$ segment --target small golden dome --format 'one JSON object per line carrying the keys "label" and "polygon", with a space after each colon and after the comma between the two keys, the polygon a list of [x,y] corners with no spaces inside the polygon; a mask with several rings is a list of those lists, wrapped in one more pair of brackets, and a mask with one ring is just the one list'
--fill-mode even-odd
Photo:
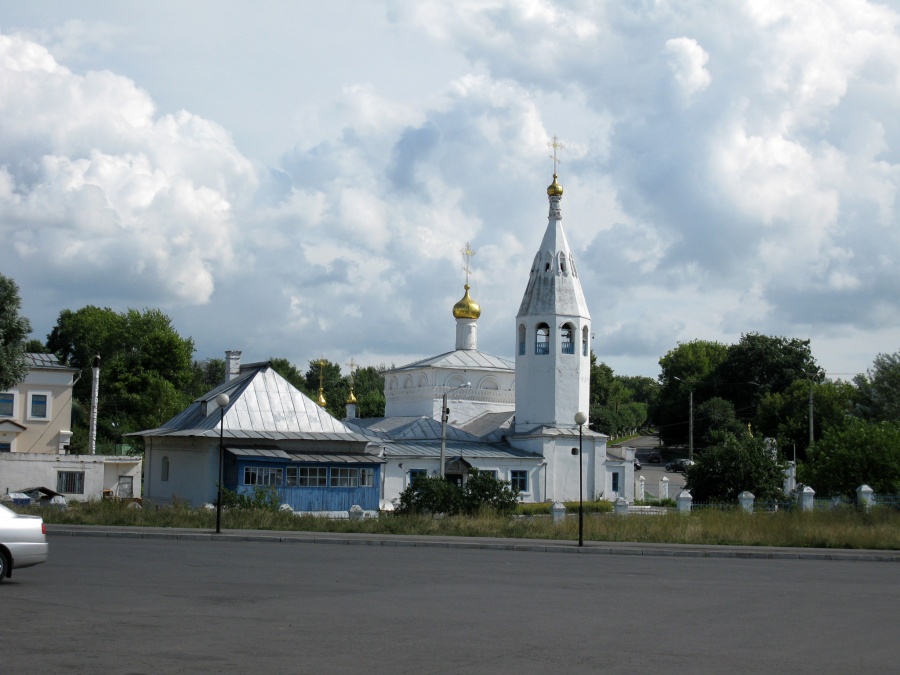
{"label": "small golden dome", "polygon": [[355,405],[357,403],[357,399],[354,393],[352,387],[346,401],[347,406],[348,405],[353,404]]}
{"label": "small golden dome", "polygon": [[556,172],[553,175],[553,181],[551,185],[547,187],[547,192],[548,196],[563,196],[563,187],[558,182]]}
{"label": "small golden dome", "polygon": [[453,316],[458,319],[478,319],[481,312],[479,304],[472,299],[469,294],[470,285],[466,284],[464,297],[453,306]]}
{"label": "small golden dome", "polygon": [[320,407],[324,408],[327,402],[324,396],[323,388],[320,385],[318,392],[318,396],[316,402]]}

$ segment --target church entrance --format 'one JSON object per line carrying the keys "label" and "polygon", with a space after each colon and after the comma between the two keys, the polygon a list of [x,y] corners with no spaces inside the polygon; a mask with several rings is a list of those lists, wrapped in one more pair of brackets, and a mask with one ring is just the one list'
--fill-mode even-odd
{"label": "church entrance", "polygon": [[468,477],[469,470],[472,465],[461,457],[455,457],[447,461],[445,465],[445,478],[462,489]]}

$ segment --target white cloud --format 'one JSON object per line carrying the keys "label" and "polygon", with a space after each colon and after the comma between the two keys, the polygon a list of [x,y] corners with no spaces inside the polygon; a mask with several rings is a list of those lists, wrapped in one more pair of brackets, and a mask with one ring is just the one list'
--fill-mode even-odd
{"label": "white cloud", "polygon": [[675,79],[679,84],[684,95],[688,98],[707,89],[713,79],[706,67],[710,55],[693,39],[685,37],[680,37],[667,40],[665,46],[666,52],[670,55],[669,64]]}

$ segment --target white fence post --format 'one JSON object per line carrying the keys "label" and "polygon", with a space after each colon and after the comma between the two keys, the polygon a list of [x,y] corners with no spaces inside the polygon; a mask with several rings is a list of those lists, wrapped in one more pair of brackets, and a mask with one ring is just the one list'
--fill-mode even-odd
{"label": "white fence post", "polygon": [[629,507],[628,501],[623,497],[619,497],[616,501],[614,505],[614,512],[616,516],[623,515],[627,515]]}
{"label": "white fence post", "polygon": [[738,500],[742,508],[749,513],[753,513],[754,509],[755,495],[754,495],[748,491],[744,491],[738,495]]}
{"label": "white fence post", "polygon": [[563,522],[565,518],[566,512],[566,508],[562,502],[555,502],[550,509],[553,521],[554,524],[558,524]]}
{"label": "white fence post", "polygon": [[857,493],[857,502],[859,506],[861,506],[867,510],[871,508],[874,504],[874,490],[869,486],[864,484],[858,487],[856,491]]}
{"label": "white fence post", "polygon": [[348,512],[348,516],[350,520],[362,520],[364,513],[362,507],[359,505],[352,505]]}
{"label": "white fence post", "polygon": [[664,476],[659,481],[659,499],[669,499],[669,479]]}
{"label": "white fence post", "polygon": [[676,498],[678,509],[680,513],[690,513],[692,506],[693,497],[688,490],[682,490]]}
{"label": "white fence post", "polygon": [[638,478],[635,484],[635,501],[643,501],[645,498],[645,477],[642,475],[638,477]]}
{"label": "white fence post", "polygon": [[802,511],[812,511],[814,508],[814,501],[815,491],[809,486],[804,486],[800,491],[798,496],[800,507]]}

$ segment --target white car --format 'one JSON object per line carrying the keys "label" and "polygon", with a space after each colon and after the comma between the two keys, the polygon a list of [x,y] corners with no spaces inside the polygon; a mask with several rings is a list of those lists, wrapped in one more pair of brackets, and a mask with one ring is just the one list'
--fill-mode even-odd
{"label": "white car", "polygon": [[46,526],[40,516],[25,515],[19,514],[0,504],[0,582],[10,577],[13,569],[28,567],[46,562],[48,555],[48,544],[46,538]]}

